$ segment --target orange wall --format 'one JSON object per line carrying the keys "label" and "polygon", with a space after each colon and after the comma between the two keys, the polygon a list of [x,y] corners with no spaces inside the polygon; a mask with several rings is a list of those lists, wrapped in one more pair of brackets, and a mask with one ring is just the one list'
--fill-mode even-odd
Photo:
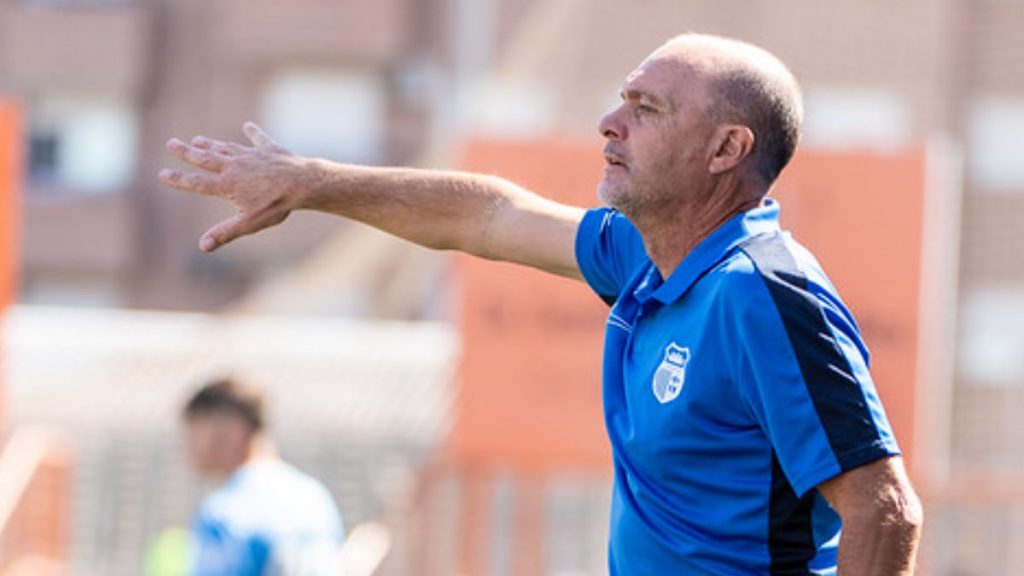
{"label": "orange wall", "polygon": [[19,149],[19,113],[13,104],[0,100],[0,311],[13,301],[15,290],[15,245],[17,224],[15,194],[21,156]]}
{"label": "orange wall", "polygon": [[[13,301],[15,293],[16,253],[17,223],[18,225],[16,194],[21,154],[19,150],[20,135],[18,110],[13,104],[0,99],[0,314]],[[3,418],[6,411],[6,398],[2,373],[0,376],[0,430],[3,430]],[[0,355],[4,352],[0,346]]]}
{"label": "orange wall", "polygon": [[[461,461],[496,462],[518,467],[587,466],[605,470],[610,463],[603,427],[600,393],[600,374],[603,322],[608,310],[584,285],[513,266],[460,257],[458,261],[462,290],[461,327],[465,346],[459,374],[460,396],[449,449]],[[872,353],[872,372],[902,446],[908,452],[913,444],[919,285],[921,249],[924,160],[917,151],[893,155],[801,153],[773,192],[783,206],[783,225],[816,254],[859,322]],[[595,205],[595,189],[604,165],[597,142],[510,142],[476,141],[466,146],[464,169],[498,174],[555,199],[580,205]]]}
{"label": "orange wall", "polygon": [[[601,354],[606,306],[583,284],[515,266],[460,256],[457,263],[462,286],[460,324],[463,340],[463,355],[460,369],[458,406],[450,448],[461,461],[498,462],[523,468],[558,466],[610,469],[610,452],[604,435],[601,400]],[[550,141],[522,143],[475,141],[466,146],[463,166],[469,170],[499,174],[540,193],[573,204],[588,205],[596,202],[595,189],[604,164],[595,143]]]}

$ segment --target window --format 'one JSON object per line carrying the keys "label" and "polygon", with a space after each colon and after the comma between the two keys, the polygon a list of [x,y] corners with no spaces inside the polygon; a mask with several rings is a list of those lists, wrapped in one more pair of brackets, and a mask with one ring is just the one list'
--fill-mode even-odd
{"label": "window", "polygon": [[1024,347],[1024,294],[1018,289],[1009,287],[1000,289],[975,289],[965,294],[961,313],[962,329],[960,343],[960,372],[974,384],[1012,386],[1022,384],[1021,375],[1024,371],[1024,356],[1020,352]]}
{"label": "window", "polygon": [[63,275],[27,274],[22,283],[19,299],[21,303],[31,305],[52,305],[76,307],[116,307],[124,304],[121,298],[115,281],[109,278],[89,277],[70,277]]}
{"label": "window", "polygon": [[273,76],[264,93],[263,104],[263,125],[272,136],[292,151],[301,155],[321,157],[339,161],[366,163],[380,162],[383,154],[386,93],[384,82],[377,75],[361,72],[314,70],[290,70]]}
{"label": "window", "polygon": [[43,97],[30,102],[28,146],[28,176],[33,183],[48,184],[83,192],[103,192],[121,189],[133,179],[136,167],[137,123],[133,110],[126,104],[113,99],[70,97]]}
{"label": "window", "polygon": [[59,145],[58,138],[55,132],[51,130],[40,129],[32,132],[29,137],[29,177],[34,181],[44,181],[58,179],[58,153]]}
{"label": "window", "polygon": [[527,138],[544,134],[549,131],[553,120],[554,100],[550,92],[528,82],[514,79],[491,79],[476,93],[470,95],[471,102],[476,105],[475,116],[469,119],[474,129],[488,136]]}
{"label": "window", "polygon": [[807,147],[834,150],[863,149],[882,150],[893,150],[907,146],[912,139],[909,107],[905,99],[898,94],[889,91],[857,87],[833,87],[811,86],[804,93],[805,117],[802,142]]}
{"label": "window", "polygon": [[971,108],[968,133],[969,159],[969,174],[972,181],[991,191],[1013,191],[1024,192],[1024,162],[1021,158],[1021,151],[1024,147],[1024,99],[1011,99],[987,98],[975,102]]}

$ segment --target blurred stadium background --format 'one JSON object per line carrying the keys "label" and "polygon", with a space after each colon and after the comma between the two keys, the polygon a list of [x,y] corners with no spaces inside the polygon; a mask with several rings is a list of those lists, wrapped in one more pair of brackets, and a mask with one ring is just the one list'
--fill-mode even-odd
{"label": "blurred stadium background", "polygon": [[147,549],[164,530],[185,526],[204,488],[185,467],[175,415],[187,392],[210,376],[234,371],[270,390],[275,435],[285,457],[324,480],[335,494],[348,527],[378,521],[391,532],[391,547],[375,574],[602,575],[610,478],[600,413],[599,368],[603,307],[581,286],[500,265],[426,252],[359,226],[314,214],[294,214],[286,225],[208,256],[196,249],[198,235],[228,208],[161,188],[155,180],[167,137],[200,134],[238,140],[242,121],[254,119],[296,152],[347,161],[476,169],[503,174],[561,199],[591,204],[601,162],[595,122],[616,103],[622,77],[663,40],[686,29],[732,35],[766,46],[789,64],[804,86],[807,114],[803,149],[778,190],[790,227],[817,252],[863,325],[877,377],[928,510],[921,573],[947,576],[1024,574],[1024,249],[1024,156],[1024,3],[1019,0],[770,0],[376,0],[0,0],[0,307],[4,308],[0,349],[0,574],[131,575],[145,573]]}

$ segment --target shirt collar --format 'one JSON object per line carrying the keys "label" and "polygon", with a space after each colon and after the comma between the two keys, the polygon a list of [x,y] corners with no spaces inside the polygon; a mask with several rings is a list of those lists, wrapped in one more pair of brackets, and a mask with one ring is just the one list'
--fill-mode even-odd
{"label": "shirt collar", "polygon": [[667,280],[662,281],[657,268],[652,265],[645,279],[636,290],[635,296],[642,301],[652,297],[665,306],[680,299],[700,277],[724,258],[732,249],[745,240],[757,235],[779,231],[779,205],[774,199],[766,199],[761,206],[734,216],[721,225],[695,247],[676,268]]}

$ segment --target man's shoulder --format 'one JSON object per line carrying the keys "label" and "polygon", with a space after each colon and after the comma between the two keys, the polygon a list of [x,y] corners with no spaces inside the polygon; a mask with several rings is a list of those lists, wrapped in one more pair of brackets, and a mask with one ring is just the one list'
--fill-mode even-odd
{"label": "man's shoulder", "polygon": [[[862,341],[856,321],[819,263],[812,253],[786,233],[775,233],[752,237],[737,248],[751,269],[750,276],[756,277],[761,286],[760,292],[768,301],[774,316],[781,320],[787,332],[795,329],[799,326],[812,326],[818,331],[838,330],[854,341],[864,356],[868,358],[868,351]],[[739,296],[743,306],[753,314],[763,317],[763,311],[755,308],[761,304],[752,296],[745,299]]]}
{"label": "man's shoulder", "polygon": [[800,279],[806,277],[805,269],[808,263],[806,257],[810,254],[797,244],[786,233],[777,232],[775,233],[761,234],[747,239],[738,246],[738,251],[743,254],[762,277],[773,279],[778,279],[786,283],[800,285]]}
{"label": "man's shoulder", "polygon": [[752,264],[760,275],[768,281],[790,289],[835,292],[835,288],[828,279],[821,265],[811,251],[798,242],[788,232],[775,232],[751,237],[740,244],[737,248]]}
{"label": "man's shoulder", "polygon": [[734,248],[714,269],[707,279],[714,299],[721,307],[737,314],[763,317],[768,311],[797,306],[807,312],[834,304],[842,306],[834,288],[812,254],[788,235],[782,232],[762,234],[746,239]]}
{"label": "man's shoulder", "polygon": [[755,260],[740,245],[725,255],[704,277],[700,282],[704,287],[705,297],[720,305],[735,309],[741,309],[750,304],[768,296],[762,271]]}
{"label": "man's shoulder", "polygon": [[247,464],[237,471],[229,480],[209,494],[202,502],[201,507],[213,511],[230,508],[275,494],[290,496],[314,494],[319,495],[328,493],[325,486],[318,480],[284,461],[268,461]]}
{"label": "man's shoulder", "polygon": [[274,525],[287,521],[288,525],[318,525],[334,531],[340,523],[336,504],[329,490],[322,482],[287,463],[279,461],[250,464],[240,471],[227,483],[211,493],[204,499],[197,510],[196,519],[201,524],[228,527],[241,533],[280,532]]}
{"label": "man's shoulder", "polygon": [[817,260],[809,250],[794,240],[788,233],[778,232],[754,236],[742,242],[724,264],[727,286],[740,291],[748,292],[748,297],[761,293],[772,301],[776,307],[787,307],[801,302],[805,305],[828,306],[832,303],[840,304],[838,293]]}
{"label": "man's shoulder", "polygon": [[241,480],[246,489],[263,493],[270,491],[282,490],[287,494],[310,494],[323,495],[328,493],[326,486],[317,479],[289,463],[282,460],[263,462],[249,466]]}
{"label": "man's shoulder", "polygon": [[282,461],[277,461],[273,474],[267,474],[266,482],[263,487],[263,491],[275,494],[287,494],[291,510],[297,515],[304,515],[312,517],[329,516],[336,516],[336,503],[328,488],[323,482],[289,463]]}

